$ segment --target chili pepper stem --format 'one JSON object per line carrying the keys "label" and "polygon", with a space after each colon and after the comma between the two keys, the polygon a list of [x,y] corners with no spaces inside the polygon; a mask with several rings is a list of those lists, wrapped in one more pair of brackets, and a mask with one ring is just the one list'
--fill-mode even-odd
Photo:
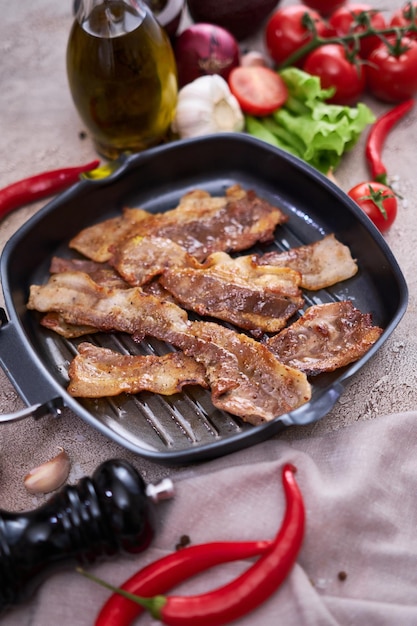
{"label": "chili pepper stem", "polygon": [[[260,540],[239,542],[241,541],[214,542],[191,545],[166,555],[150,563],[138,571],[121,585],[122,589],[143,597],[151,597],[157,594],[162,594],[175,586],[212,567],[229,562],[258,556],[272,547],[273,540]],[[135,618],[140,615],[145,608],[131,601],[114,592],[101,609],[95,621],[95,626],[130,626]]]}
{"label": "chili pepper stem", "polygon": [[80,567],[76,567],[76,571],[85,577],[105,588],[126,598],[143,607],[155,618],[159,618],[162,609],[166,602],[166,597],[162,595],[157,595],[147,598],[131,593],[119,587],[114,586]]}
{"label": "chili pepper stem", "polygon": [[388,181],[387,174],[385,173],[377,175],[374,176],[374,178],[375,182],[379,182],[387,186],[388,186]]}

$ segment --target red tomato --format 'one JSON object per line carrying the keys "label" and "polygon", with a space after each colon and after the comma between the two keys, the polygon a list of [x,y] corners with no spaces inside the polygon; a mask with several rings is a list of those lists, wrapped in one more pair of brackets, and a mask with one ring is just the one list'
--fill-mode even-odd
{"label": "red tomato", "polygon": [[345,4],[347,0],[302,0],[302,3],[310,8],[315,10],[319,12],[323,16],[328,16],[336,10]]}
{"label": "red tomato", "polygon": [[[265,32],[265,41],[268,52],[272,59],[279,65],[288,59],[289,56],[310,41],[312,34],[305,24],[306,19],[313,21],[319,35],[325,36],[327,30],[327,26],[324,21],[317,12],[302,5],[293,5],[277,10],[269,19],[266,25]],[[298,65],[301,65],[301,59]]]}
{"label": "red tomato", "polygon": [[[413,22],[414,17],[414,23],[417,27],[417,2],[409,2],[402,7],[402,8],[397,10],[392,16],[390,22],[390,26],[397,27],[406,27]],[[411,31],[406,34],[411,38],[417,39],[417,31]]]}
{"label": "red tomato", "polygon": [[285,83],[278,73],[269,68],[260,66],[250,66],[248,67],[240,66],[233,69],[230,74],[228,80],[230,91],[237,99],[243,112],[250,115],[261,116],[269,115],[284,104],[288,96],[288,91]]}
{"label": "red tomato", "polygon": [[353,63],[347,58],[345,48],[339,44],[327,44],[315,49],[309,54],[303,66],[303,70],[308,73],[319,77],[323,88],[335,87],[335,94],[327,101],[335,104],[350,105],[356,102],[364,90],[365,86],[365,76],[362,65]]}
{"label": "red tomato", "polygon": [[360,207],[372,221],[381,232],[385,232],[392,224],[396,218],[397,212],[397,201],[394,193],[389,187],[381,183],[372,181],[360,183],[349,190],[348,194]]}
{"label": "red tomato", "polygon": [[[335,31],[338,36],[342,36],[353,33],[360,33],[366,30],[367,19],[372,27],[379,30],[386,28],[386,22],[382,13],[366,4],[350,4],[337,10],[329,17],[329,24]],[[378,46],[381,40],[378,36],[368,36],[360,39],[360,56],[366,59],[373,49]]]}
{"label": "red tomato", "polygon": [[[403,51],[397,56],[392,53],[392,49],[385,43],[381,43],[379,47],[372,52],[365,67],[365,73],[367,85],[369,90],[373,95],[382,100],[388,102],[399,102],[413,97],[417,92],[417,40],[404,37],[401,40],[401,47]],[[393,39],[389,43],[394,44]]]}

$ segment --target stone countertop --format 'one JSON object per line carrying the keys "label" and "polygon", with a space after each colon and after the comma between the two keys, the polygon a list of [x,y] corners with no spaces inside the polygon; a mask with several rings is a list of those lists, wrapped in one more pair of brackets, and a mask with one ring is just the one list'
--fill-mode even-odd
{"label": "stone countertop", "polygon": [[[11,2],[0,23],[0,46],[2,54],[0,69],[0,99],[1,131],[0,154],[0,187],[45,170],[85,163],[98,157],[73,105],[66,80],[65,59],[66,44],[73,18],[71,2],[55,2],[51,0],[37,0],[36,3]],[[415,383],[415,364],[417,360],[417,342],[415,330],[415,310],[417,299],[417,280],[414,257],[417,241],[415,154],[417,142],[417,112],[415,109],[396,129],[387,141],[384,157],[392,182],[400,196],[398,219],[385,237],[398,261],[409,287],[409,307],[399,326],[375,356],[354,379],[331,412],[317,423],[284,431],[278,438],[289,440],[321,435],[360,420],[377,420],[380,415],[415,409],[417,402],[417,387]],[[55,455],[62,446],[71,457],[72,467],[69,482],[91,473],[102,460],[115,457],[125,458],[139,468],[146,479],[155,480],[182,470],[162,466],[139,457],[106,438],[69,410],[65,408],[60,418],[45,417],[38,421],[29,418],[19,422],[0,425],[0,508],[8,510],[21,510],[38,506],[43,498],[29,495],[24,488],[23,477],[34,467]],[[338,184],[345,190],[368,177],[364,157],[364,136],[355,149],[344,158],[336,173]],[[43,201],[19,209],[0,222],[0,250],[11,235],[47,202]],[[0,370],[0,404],[2,413],[16,411],[24,406],[4,372]],[[376,114],[386,111],[388,106],[367,97],[366,101]],[[199,473],[199,465],[194,465],[186,471]],[[391,11],[403,4],[397,0],[392,3]],[[282,1],[282,6],[295,3]],[[0,294],[0,305],[5,304]]]}

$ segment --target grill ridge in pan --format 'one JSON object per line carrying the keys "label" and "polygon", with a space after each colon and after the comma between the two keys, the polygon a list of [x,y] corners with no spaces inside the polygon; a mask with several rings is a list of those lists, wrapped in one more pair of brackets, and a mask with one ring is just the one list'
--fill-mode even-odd
{"label": "grill ridge in pan", "polygon": [[[347,382],[375,353],[396,327],[405,312],[408,295],[404,278],[385,240],[351,199],[328,179],[303,162],[282,151],[244,134],[220,134],[168,144],[121,160],[115,172],[108,179],[83,181],[56,198],[42,209],[17,232],[6,245],[0,262],[1,278],[9,321],[0,328],[0,363],[26,404],[38,403],[45,404],[58,397],[83,419],[109,437],[138,454],[164,464],[176,464],[209,459],[252,445],[273,435],[286,426],[309,423],[323,417],[337,401]],[[70,342],[41,327],[37,313],[27,311],[26,306],[30,284],[43,284],[48,279],[51,256],[69,256],[68,240],[83,228],[118,214],[123,206],[139,206],[151,212],[164,211],[175,207],[183,193],[199,187],[215,195],[223,195],[226,188],[236,183],[277,205],[289,216],[289,222],[276,228],[276,241],[266,248],[286,249],[318,240],[330,232],[349,247],[360,268],[356,276],[327,290],[305,294],[306,306],[349,298],[361,311],[372,313],[374,323],[384,328],[381,338],[361,360],[341,370],[312,379],[313,395],[310,402],[295,411],[256,428],[212,406],[209,391],[193,387],[171,397],[163,397],[146,392],[133,396],[124,395],[109,399],[78,401],[66,393],[68,364],[76,352],[77,343],[85,340],[123,352],[161,354],[169,350],[169,346],[149,338],[138,346],[127,336],[116,334],[98,334]],[[21,361],[29,371],[22,372]]]}

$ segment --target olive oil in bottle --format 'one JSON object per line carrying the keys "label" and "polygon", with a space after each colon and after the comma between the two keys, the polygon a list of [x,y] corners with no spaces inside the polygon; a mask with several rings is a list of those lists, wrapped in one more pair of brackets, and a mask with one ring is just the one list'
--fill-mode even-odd
{"label": "olive oil in bottle", "polygon": [[168,36],[159,24],[146,4],[139,0],[82,0],[70,33],[67,49],[67,73],[72,98],[80,116],[92,135],[97,151],[107,158],[117,158],[122,152],[137,152],[162,142],[166,137],[175,112],[178,91],[175,59]]}

